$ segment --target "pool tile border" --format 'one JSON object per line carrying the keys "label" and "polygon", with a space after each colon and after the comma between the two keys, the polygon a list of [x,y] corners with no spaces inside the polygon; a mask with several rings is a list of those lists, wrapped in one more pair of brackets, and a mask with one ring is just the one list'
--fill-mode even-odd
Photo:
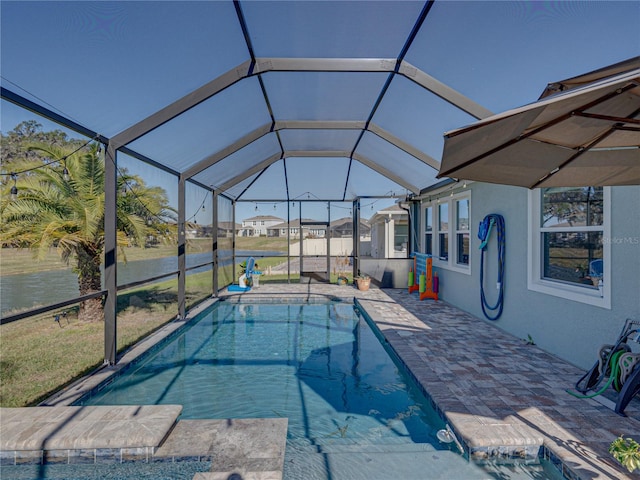
{"label": "pool tile border", "polygon": [[213,462],[213,455],[164,455],[160,456],[155,454],[157,447],[138,447],[134,448],[116,448],[78,449],[24,450],[6,450],[0,452],[0,466],[43,465],[102,465],[136,463],[169,463],[192,462]]}

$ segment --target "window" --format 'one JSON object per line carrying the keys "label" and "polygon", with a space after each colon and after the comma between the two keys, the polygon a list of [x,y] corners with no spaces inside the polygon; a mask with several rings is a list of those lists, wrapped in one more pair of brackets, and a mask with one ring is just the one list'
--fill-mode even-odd
{"label": "window", "polygon": [[609,248],[604,239],[609,237],[609,189],[601,187],[568,187],[539,189],[530,193],[530,232],[529,289],[582,302],[610,308],[607,280],[609,268]]}
{"label": "window", "polygon": [[423,252],[433,255],[435,260],[434,265],[470,274],[470,192],[466,191],[456,195],[444,197],[435,202],[423,204],[423,214],[424,222],[423,227],[424,238]]}
{"label": "window", "polygon": [[425,242],[424,253],[432,255],[433,253],[433,206],[428,206],[424,209],[425,215],[424,213],[425,237]]}
{"label": "window", "polygon": [[469,199],[467,198],[456,201],[456,262],[460,265],[469,265],[469,244],[470,240],[469,231]]}
{"label": "window", "polygon": [[408,222],[401,220],[396,220],[394,223],[394,248],[396,252],[407,252],[408,232]]}
{"label": "window", "polygon": [[438,205],[438,245],[437,254],[441,260],[448,260],[449,254],[449,233],[448,229],[449,221],[449,203],[442,203]]}

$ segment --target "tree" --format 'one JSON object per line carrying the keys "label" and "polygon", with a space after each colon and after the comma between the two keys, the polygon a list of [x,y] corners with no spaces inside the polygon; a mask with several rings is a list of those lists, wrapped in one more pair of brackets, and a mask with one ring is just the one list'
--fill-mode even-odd
{"label": "tree", "polygon": [[555,226],[565,223],[571,227],[576,225],[581,226],[601,225],[603,217],[603,192],[602,187],[566,187],[564,188],[549,188],[544,190],[543,211],[543,221],[545,226]]}
{"label": "tree", "polygon": [[60,147],[65,146],[78,148],[85,143],[81,141],[68,139],[66,133],[60,130],[55,130],[47,132],[42,132],[42,125],[34,120],[28,120],[20,123],[11,131],[0,136],[0,158],[4,171],[15,171],[20,169],[14,167],[14,162],[23,163],[25,159],[29,159],[34,160],[38,159],[43,160],[41,156],[35,151],[26,150],[25,145],[38,143]]}
{"label": "tree", "polygon": [[[29,145],[29,151],[45,155],[49,160],[43,163],[42,159],[25,156],[22,161],[15,160],[11,163],[13,171],[22,172],[17,178],[18,198],[13,200],[7,194],[12,183],[5,185],[0,210],[2,225],[0,229],[0,239],[2,246],[25,247],[32,249],[41,258],[51,247],[55,247],[61,258],[68,263],[74,262],[74,270],[78,276],[79,291],[81,295],[101,290],[101,273],[100,269],[104,247],[104,209],[105,197],[104,188],[105,166],[97,144],[80,148],[68,146],[59,147],[46,144]],[[132,244],[144,247],[148,235],[155,234],[166,236],[173,227],[168,227],[166,223],[173,220],[173,210],[169,207],[165,191],[156,187],[147,187],[142,179],[121,170],[118,179],[118,191],[126,194],[117,194],[117,243],[120,248]],[[79,318],[86,321],[102,318],[102,300],[98,298],[82,302],[80,306]],[[66,168],[68,175],[63,174]]]}

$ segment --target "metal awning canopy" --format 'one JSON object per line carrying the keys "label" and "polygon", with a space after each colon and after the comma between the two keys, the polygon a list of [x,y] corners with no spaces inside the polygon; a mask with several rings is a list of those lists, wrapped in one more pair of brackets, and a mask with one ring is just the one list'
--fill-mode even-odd
{"label": "metal awning canopy", "polygon": [[[55,128],[105,144],[105,288],[108,292],[105,308],[105,359],[115,362],[116,234],[117,165],[142,172],[148,186],[160,179],[172,189],[180,227],[186,223],[187,191],[194,185],[210,194],[215,212],[219,203],[282,201],[310,198],[357,204],[361,198],[402,197],[436,186],[444,145],[443,133],[532,101],[549,79],[565,78],[638,55],[637,19],[640,15],[640,3],[620,1],[583,3],[438,1],[302,1],[205,0],[199,1],[0,1],[1,114],[3,134],[27,119],[41,122],[47,131]],[[178,240],[180,314],[184,314],[185,233]]]}
{"label": "metal awning canopy", "polygon": [[[530,37],[540,35],[530,2],[507,6],[498,2],[376,1],[221,1],[155,2],[2,2],[2,99],[12,102],[21,98],[20,106],[54,114],[53,120],[85,135],[89,130],[115,150],[237,200],[270,199],[283,201],[320,188],[323,198],[344,202],[363,196],[416,193],[436,183],[444,144],[443,133],[523,103],[549,79],[569,76],[550,71],[553,62],[568,66],[567,56],[544,49],[544,42],[591,50],[578,36],[587,23],[576,10],[569,19],[557,12],[548,12],[559,19],[537,44]],[[589,59],[595,67],[633,56],[625,52],[638,50],[616,39],[633,37],[633,26],[618,25],[607,38],[621,57]],[[609,6],[590,5],[590,9],[602,9],[595,17],[637,18],[640,7],[625,2]],[[8,131],[17,124],[3,100],[3,129]],[[523,54],[496,68],[496,59],[511,49]],[[591,69],[578,64],[565,70],[573,74]],[[502,105],[502,97],[518,93],[517,99]],[[544,60],[534,54],[545,50]],[[309,177],[308,185],[298,184]]]}
{"label": "metal awning canopy", "polygon": [[[65,126],[99,133],[115,152],[124,152],[236,200],[266,199],[287,200],[295,197],[286,177],[305,178],[299,168],[309,169],[305,159],[313,158],[314,172],[305,173],[314,179],[300,190],[314,194],[314,185],[323,184],[324,199],[348,202],[363,195],[415,194],[434,181],[439,167],[439,144],[425,150],[421,136],[395,129],[393,119],[398,97],[405,101],[425,95],[461,122],[490,116],[490,111],[408,61],[407,57],[419,51],[415,42],[434,6],[434,2],[228,2],[143,2],[139,3],[95,2],[3,5],[3,27],[13,15],[29,15],[42,31],[45,16],[70,20],[81,16],[94,25],[82,25],[70,36],[85,46],[97,41],[99,55],[116,60],[103,67],[104,79],[95,78],[101,94],[75,84],[70,65],[68,77],[61,77],[78,96],[62,96],[54,89],[33,83],[33,71],[23,64],[3,59],[3,99],[13,101],[18,98],[32,103],[38,113],[65,112],[57,117]],[[178,30],[170,14],[194,22],[193,29],[203,26],[202,19],[207,18],[207,29],[191,40],[171,35],[171,41],[197,59],[180,71],[174,58],[165,57],[145,39],[150,38],[161,50],[167,24]],[[238,188],[265,174],[272,179],[268,193],[257,187]],[[168,67],[161,77],[146,78],[145,67],[157,73],[163,66],[147,64],[147,54]],[[88,113],[83,103],[98,99],[103,109]],[[11,45],[19,46],[21,32],[10,32],[5,36]],[[204,41],[213,51],[208,62],[197,58],[207,52],[197,44]],[[126,53],[134,42],[141,55],[132,60]],[[37,51],[31,65],[43,60],[49,45],[42,45],[42,58]],[[312,22],[319,38],[310,37],[304,27]],[[52,35],[51,44],[64,48],[65,39]],[[147,85],[134,84],[130,77],[144,77]],[[383,38],[374,38],[383,26],[390,33]],[[124,38],[108,37],[122,26]],[[340,159],[341,167],[337,171],[328,159]],[[172,74],[183,79],[192,74],[186,82],[171,81]],[[157,97],[156,81],[166,88]],[[134,91],[115,91],[117,84]],[[90,71],[92,61],[81,60]],[[332,38],[329,48],[322,42]]]}

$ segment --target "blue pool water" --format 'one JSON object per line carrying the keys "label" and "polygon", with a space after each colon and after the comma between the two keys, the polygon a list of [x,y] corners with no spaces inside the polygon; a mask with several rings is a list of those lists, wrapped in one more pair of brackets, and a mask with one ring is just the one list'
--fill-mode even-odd
{"label": "blue pool water", "polygon": [[81,401],[85,405],[147,404],[182,404],[182,419],[287,417],[289,422],[284,474],[287,479],[384,479],[388,478],[419,479],[544,478],[540,465],[509,467],[507,478],[499,467],[482,468],[462,456],[455,445],[440,443],[435,434],[446,425],[389,355],[366,320],[358,315],[351,304],[336,302],[321,304],[235,304],[222,301],[198,317],[171,342],[139,363],[91,398]]}
{"label": "blue pool water", "polygon": [[82,404],[89,405],[144,404],[180,404],[184,406],[181,419],[287,417],[289,421],[289,438],[315,444],[333,440],[374,441],[397,441],[401,439],[419,443],[434,442],[435,434],[444,424],[390,358],[365,320],[357,316],[352,305],[343,303],[294,305],[290,304],[234,304],[219,302],[211,311],[197,319],[192,326],[160,351]]}

